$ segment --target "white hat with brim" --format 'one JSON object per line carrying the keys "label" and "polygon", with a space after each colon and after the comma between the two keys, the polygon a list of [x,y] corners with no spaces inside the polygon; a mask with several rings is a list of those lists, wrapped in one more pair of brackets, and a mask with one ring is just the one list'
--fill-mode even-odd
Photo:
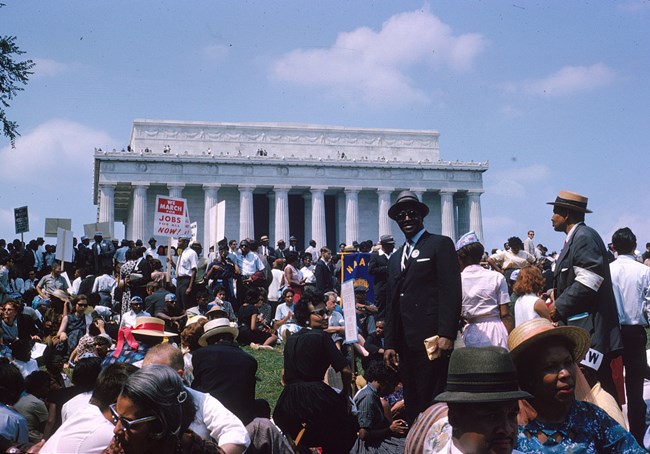
{"label": "white hat with brim", "polygon": [[176,333],[164,331],[165,322],[160,318],[143,316],[137,318],[134,328],[131,331],[132,334],[136,334],[159,337],[169,337],[178,336],[178,334]]}
{"label": "white hat with brim", "polygon": [[236,339],[239,333],[238,327],[230,323],[228,318],[219,318],[207,322],[204,326],[204,334],[200,338],[198,342],[200,346],[208,346],[207,340],[211,337],[218,334],[225,333],[229,333],[233,335],[234,339]]}
{"label": "white hat with brim", "polygon": [[508,338],[508,346],[511,355],[515,363],[525,355],[534,346],[550,338],[563,338],[569,341],[574,347],[571,352],[576,363],[581,361],[590,347],[591,341],[590,335],[586,330],[579,327],[571,326],[563,326],[555,327],[552,322],[544,318],[537,318],[527,321],[517,326],[510,334]]}

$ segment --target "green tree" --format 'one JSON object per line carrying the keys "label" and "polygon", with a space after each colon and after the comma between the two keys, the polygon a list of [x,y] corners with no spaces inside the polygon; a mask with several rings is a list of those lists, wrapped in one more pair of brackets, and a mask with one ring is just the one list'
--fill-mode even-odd
{"label": "green tree", "polygon": [[[6,117],[5,108],[9,108],[9,103],[23,87],[19,86],[26,84],[30,75],[34,73],[31,70],[35,64],[32,60],[16,61],[18,56],[25,53],[19,49],[16,43],[16,37],[12,36],[0,36],[0,120],[2,123],[4,135],[10,140],[12,147],[15,147],[15,139],[19,134],[17,130],[18,126],[17,122],[11,121]],[[0,7],[4,6],[0,3]]]}

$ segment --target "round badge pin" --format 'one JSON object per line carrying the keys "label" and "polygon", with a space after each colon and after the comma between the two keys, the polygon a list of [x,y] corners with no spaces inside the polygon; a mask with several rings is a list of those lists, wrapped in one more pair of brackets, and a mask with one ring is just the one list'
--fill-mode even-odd
{"label": "round badge pin", "polygon": [[413,258],[417,258],[419,256],[420,252],[420,251],[416,249],[416,250],[413,251],[411,255]]}

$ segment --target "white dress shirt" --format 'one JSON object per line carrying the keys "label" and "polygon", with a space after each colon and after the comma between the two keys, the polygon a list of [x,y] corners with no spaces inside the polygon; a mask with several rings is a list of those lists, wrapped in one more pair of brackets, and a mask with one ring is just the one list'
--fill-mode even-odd
{"label": "white dress shirt", "polygon": [[650,267],[636,261],[633,255],[619,255],[617,259],[610,264],[610,270],[614,294],[616,301],[620,325],[639,325],[648,326],[648,321],[644,312],[644,308],[650,297]]}

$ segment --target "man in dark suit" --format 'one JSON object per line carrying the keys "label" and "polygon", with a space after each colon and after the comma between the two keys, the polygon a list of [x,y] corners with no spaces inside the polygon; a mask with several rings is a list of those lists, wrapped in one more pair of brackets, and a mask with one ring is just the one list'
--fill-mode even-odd
{"label": "man in dark suit", "polygon": [[388,277],[388,265],[389,259],[394,250],[395,245],[395,241],[392,235],[382,235],[380,239],[381,248],[377,251],[372,253],[368,266],[368,272],[374,279],[374,302],[379,311],[378,318],[383,320],[385,313],[386,297]]}
{"label": "man in dark suit", "polygon": [[106,266],[112,268],[113,264],[113,257],[115,250],[113,243],[103,239],[103,232],[96,232],[94,237],[95,243],[91,246],[93,259],[94,273],[96,276],[101,275]]}
{"label": "man in dark suit", "polygon": [[[444,391],[446,383],[448,363],[459,326],[462,296],[460,270],[453,241],[447,237],[427,232],[424,228],[423,219],[430,210],[411,191],[403,191],[388,212],[389,217],[396,221],[408,241],[391,256],[388,267],[388,291],[386,304],[384,360],[388,366],[399,370],[403,385],[407,421],[412,422],[418,414],[433,403],[435,396]],[[429,360],[424,344],[424,339],[438,335],[437,346],[441,353],[441,358]]]}
{"label": "man in dark suit", "polygon": [[316,280],[316,286],[318,294],[324,294],[329,291],[333,291],[333,267],[331,263],[332,254],[329,248],[323,246],[320,250],[321,258],[316,262],[314,273]]}
{"label": "man in dark suit", "polygon": [[549,308],[553,321],[566,325],[583,327],[591,334],[591,348],[587,355],[604,356],[597,374],[603,389],[615,396],[616,392],[610,367],[611,360],[619,354],[622,348],[622,342],[606,247],[598,233],[584,224],[585,213],[592,213],[587,208],[588,198],[572,192],[561,190],[555,201],[547,203],[554,206],[552,220],[554,231],[563,232],[568,236],[555,265],[554,276],[554,289],[551,294],[552,303]]}
{"label": "man in dark suit", "polygon": [[259,415],[259,409],[255,400],[256,373],[258,366],[256,359],[240,348],[235,341],[238,335],[238,328],[230,325],[228,318],[220,318],[207,322],[204,326],[205,332],[198,341],[201,347],[193,353],[192,360],[194,371],[194,379],[192,383],[192,388],[202,392],[209,393],[220,401],[229,410],[233,413],[246,425]]}

